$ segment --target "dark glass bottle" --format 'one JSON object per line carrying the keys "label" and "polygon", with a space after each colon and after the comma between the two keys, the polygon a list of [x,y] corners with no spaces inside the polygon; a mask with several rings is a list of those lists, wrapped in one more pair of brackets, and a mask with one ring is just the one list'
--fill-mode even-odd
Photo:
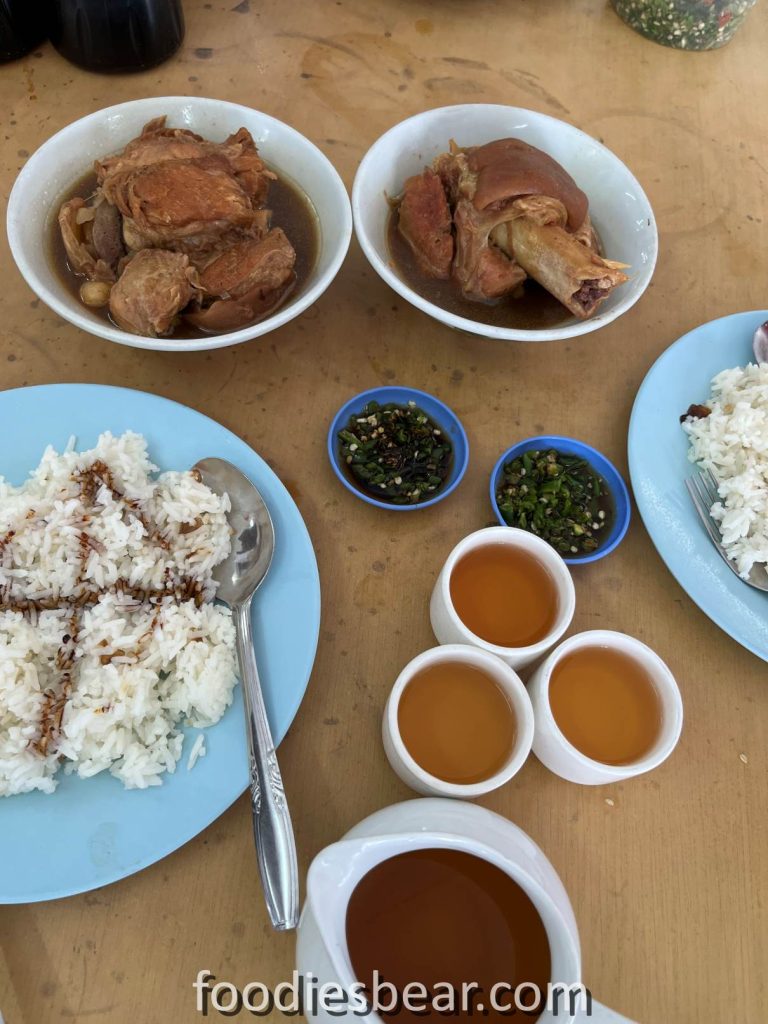
{"label": "dark glass bottle", "polygon": [[116,73],[145,70],[164,62],[179,48],[184,36],[184,20],[181,0],[53,0],[50,38],[57,50],[69,61],[88,70],[103,73]]}
{"label": "dark glass bottle", "polygon": [[10,61],[23,56],[35,48],[48,36],[48,5],[46,0],[0,0],[0,62]]}

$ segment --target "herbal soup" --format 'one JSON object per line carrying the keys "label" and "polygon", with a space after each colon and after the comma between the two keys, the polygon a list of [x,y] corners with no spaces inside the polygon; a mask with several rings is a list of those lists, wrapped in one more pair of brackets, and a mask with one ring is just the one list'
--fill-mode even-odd
{"label": "herbal soup", "polygon": [[455,611],[466,627],[474,634],[489,643],[504,647],[517,648],[530,646],[544,639],[554,627],[559,609],[558,593],[555,581],[548,569],[534,556],[524,549],[512,545],[497,543],[483,545],[471,550],[457,562],[450,577],[450,594]]}
{"label": "herbal soup", "polygon": [[398,726],[401,738],[412,757],[426,772],[448,783],[467,785],[487,780],[503,769],[513,750],[516,733],[515,714],[504,692],[492,676],[471,664],[461,661],[446,661],[432,664],[417,673],[408,683],[401,696],[398,709]]}
{"label": "herbal soup", "polygon": [[589,199],[565,169],[549,155],[517,138],[501,138],[479,146],[461,147],[451,140],[448,151],[439,154],[427,168],[404,181],[401,195],[392,200],[388,239],[393,264],[414,290],[448,311],[476,321],[532,330],[554,327],[575,317],[583,321],[593,315],[615,289],[628,281],[624,264],[603,258],[600,242],[589,214]]}
{"label": "herbal soup", "polygon": [[499,327],[527,330],[545,330],[563,326],[573,319],[560,302],[535,281],[529,280],[518,285],[512,294],[496,300],[477,301],[466,297],[453,278],[443,279],[430,276],[422,270],[410,246],[401,234],[399,211],[394,208],[389,215],[387,233],[389,250],[395,265],[404,281],[424,298],[441,308],[460,317]]}
{"label": "herbal soup", "polygon": [[[282,175],[271,182],[269,193],[269,210],[272,222],[278,225],[291,240],[294,257],[290,278],[286,277],[285,286],[274,290],[274,299],[253,310],[252,317],[244,307],[238,314],[242,314],[243,322],[236,322],[227,315],[219,324],[200,318],[199,323],[183,309],[171,317],[167,329],[148,332],[177,339],[196,338],[249,326],[271,315],[281,305],[295,298],[303,291],[315,265],[319,249],[319,232],[316,214],[305,193]],[[85,271],[78,268],[66,246],[59,223],[54,220],[51,227],[49,243],[50,261],[59,278],[71,294],[107,323],[138,333],[147,333],[135,326],[118,322],[110,307],[111,286],[107,283],[89,280]],[[66,192],[62,200],[64,207],[73,200],[90,200],[98,189],[97,175],[89,171]],[[83,301],[88,288],[102,288],[105,298],[97,304]],[[202,269],[205,263],[205,256],[192,255]]]}
{"label": "herbal soup", "polygon": [[[435,1002],[431,1016],[401,1007],[381,1016],[394,1022],[417,1022],[426,1019],[481,1020],[494,1024],[514,1018],[490,1008],[491,990],[501,982],[513,987],[526,983],[535,985],[546,999],[546,987],[551,979],[551,956],[546,929],[533,903],[523,889],[501,869],[480,858],[458,850],[433,848],[409,851],[382,862],[365,875],[354,890],[347,909],[346,938],[354,974],[372,997],[375,974],[401,992],[410,983],[421,983]],[[482,1003],[486,1010],[449,1012],[447,985],[460,994],[463,984],[472,982],[481,988],[472,997],[476,1008]],[[537,1021],[543,1007],[529,1004],[529,1014],[517,1013],[520,1020]],[[509,1004],[513,999],[509,989],[497,990],[499,1003]]]}

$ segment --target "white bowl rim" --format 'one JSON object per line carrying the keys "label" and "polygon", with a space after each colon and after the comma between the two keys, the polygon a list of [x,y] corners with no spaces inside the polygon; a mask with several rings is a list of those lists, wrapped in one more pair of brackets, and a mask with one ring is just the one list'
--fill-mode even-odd
{"label": "white bowl rim", "polygon": [[[338,172],[327,156],[313,142],[290,125],[257,109],[238,103],[207,97],[172,95],[131,100],[100,109],[70,123],[51,136],[33,153],[17,176],[8,199],[6,227],[10,250],[19,271],[31,289],[50,308],[61,317],[88,334],[127,346],[148,350],[173,352],[204,351],[227,347],[258,338],[278,328],[301,314],[317,300],[334,280],[347,254],[352,235],[352,218],[348,192]],[[19,196],[27,181],[59,141],[76,125],[82,125],[127,111],[156,110],[163,104],[202,105],[213,104],[232,113],[243,111],[250,118],[255,114],[270,126],[278,125],[280,129],[314,150],[328,171],[328,176],[343,212],[340,227],[343,242],[333,255],[325,272],[293,302],[278,310],[275,314],[252,326],[224,334],[182,339],[144,337],[120,330],[109,323],[98,324],[79,313],[73,305],[63,302],[43,285],[29,262],[17,236],[15,223],[18,216]]]}
{"label": "white bowl rim", "polygon": [[[569,122],[529,109],[501,104],[469,103],[431,108],[400,121],[385,132],[371,145],[358,166],[352,189],[352,211],[356,238],[372,267],[387,284],[403,298],[429,316],[456,329],[498,340],[535,342],[563,340],[590,333],[608,324],[626,312],[642,297],[651,281],[658,258],[658,231],[654,213],[645,191],[630,170],[616,154],[603,144]],[[529,330],[496,326],[458,316],[429,301],[414,290],[393,271],[386,261],[381,260],[362,223],[361,209],[365,198],[362,194],[362,179],[369,164],[375,159],[383,144],[408,124],[427,119],[438,112],[454,111],[463,112],[472,108],[526,116],[564,128],[587,141],[624,170],[636,190],[637,196],[647,206],[651,236],[651,258],[643,267],[643,273],[646,278],[644,285],[635,292],[629,292],[610,310],[584,321],[544,330]]]}

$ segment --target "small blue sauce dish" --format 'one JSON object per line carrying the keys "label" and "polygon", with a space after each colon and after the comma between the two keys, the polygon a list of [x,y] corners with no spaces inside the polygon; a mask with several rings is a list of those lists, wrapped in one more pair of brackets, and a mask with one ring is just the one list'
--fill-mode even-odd
{"label": "small blue sauce dish", "polygon": [[[345,487],[363,501],[380,508],[395,511],[413,511],[430,507],[441,501],[454,491],[465,474],[469,459],[469,444],[464,428],[455,413],[441,401],[426,392],[411,388],[395,386],[382,386],[360,393],[345,403],[336,414],[330,426],[327,442],[329,459],[336,475]],[[424,500],[401,504],[381,499],[354,478],[346,463],[339,434],[348,427],[351,419],[360,415],[365,407],[375,401],[380,407],[392,403],[405,408],[411,403],[428,417],[439,431],[449,439],[452,447],[452,453],[446,476],[431,496]]]}
{"label": "small blue sauce dish", "polygon": [[499,508],[497,493],[504,476],[504,467],[525,453],[534,450],[545,451],[553,449],[563,455],[570,455],[583,458],[601,479],[610,496],[609,509],[609,523],[595,550],[578,554],[563,555],[564,561],[571,565],[585,564],[599,560],[609,554],[621,543],[629,527],[631,512],[629,493],[623,478],[614,465],[602,453],[582,442],[569,437],[543,435],[526,439],[514,445],[502,454],[492,471],[490,483],[490,498],[495,515],[501,525],[515,525],[506,521]]}

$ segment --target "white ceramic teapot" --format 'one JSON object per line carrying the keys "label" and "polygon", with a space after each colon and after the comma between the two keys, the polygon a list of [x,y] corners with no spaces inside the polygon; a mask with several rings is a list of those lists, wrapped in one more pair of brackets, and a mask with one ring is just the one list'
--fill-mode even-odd
{"label": "white ceramic teapot", "polygon": [[[478,805],[448,799],[430,798],[402,802],[375,813],[351,830],[341,841],[326,848],[315,858],[308,872],[307,898],[299,927],[297,945],[297,970],[306,980],[310,979],[316,993],[331,982],[352,993],[356,982],[346,943],[346,914],[348,902],[360,879],[378,863],[410,850],[438,847],[456,849],[490,861],[507,873],[525,890],[538,911],[548,935],[552,964],[552,982],[575,988],[581,983],[581,959],[577,926],[568,896],[555,870],[538,846],[518,827],[506,819]],[[560,1001],[557,1012],[547,1007],[538,1019],[539,1024],[569,1024],[592,1021],[596,1024],[632,1024],[626,1019],[592,1000],[590,1014],[578,1003],[574,1008],[567,998]],[[337,1003],[330,1014],[318,998],[305,1004],[306,1019],[327,1024],[340,1021],[384,1024],[384,1019],[374,1012],[365,1013],[358,1002],[341,1011]]]}

